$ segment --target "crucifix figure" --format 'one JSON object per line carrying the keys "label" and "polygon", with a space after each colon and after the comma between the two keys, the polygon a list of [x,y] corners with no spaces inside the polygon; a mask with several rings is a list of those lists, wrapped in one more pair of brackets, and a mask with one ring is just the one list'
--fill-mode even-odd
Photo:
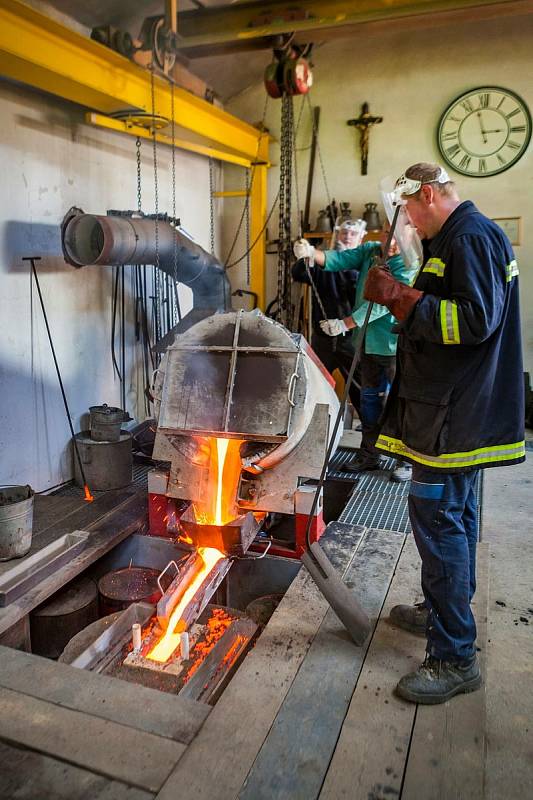
{"label": "crucifix figure", "polygon": [[361,164],[361,171],[362,175],[367,175],[369,138],[369,133],[370,129],[373,125],[381,123],[384,117],[378,116],[372,116],[369,111],[369,105],[366,101],[361,108],[361,115],[357,118],[348,120],[346,124],[354,126],[359,130],[360,134]]}

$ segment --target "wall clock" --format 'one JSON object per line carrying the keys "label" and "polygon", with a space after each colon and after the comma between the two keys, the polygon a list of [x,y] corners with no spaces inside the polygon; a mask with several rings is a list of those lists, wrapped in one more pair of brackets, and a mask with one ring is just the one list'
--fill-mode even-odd
{"label": "wall clock", "polygon": [[486,177],[500,173],[514,165],[525,152],[531,139],[532,123],[530,112],[525,102],[515,92],[499,87],[482,87],[468,91],[456,98],[444,112],[440,120],[437,133],[438,146],[442,156],[448,165],[458,173],[472,177]]}

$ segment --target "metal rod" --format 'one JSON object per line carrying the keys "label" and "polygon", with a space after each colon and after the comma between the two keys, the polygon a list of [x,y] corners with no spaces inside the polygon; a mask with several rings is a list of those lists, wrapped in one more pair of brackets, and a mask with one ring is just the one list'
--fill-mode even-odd
{"label": "metal rod", "polygon": [[[340,423],[343,418],[350,387],[356,368],[360,360],[366,333],[374,305],[374,301],[369,301],[364,321],[361,328],[346,381],[342,399],[335,421],[333,431],[329,443],[307,522],[305,538],[306,546],[310,556],[323,577],[328,577],[314,556],[311,549],[310,532],[314,515],[318,504],[319,496],[324,484],[326,475]],[[383,260],[386,261],[394,234],[401,206],[397,204],[383,252]]]}
{"label": "metal rod", "polygon": [[312,191],[317,144],[318,133],[320,114],[320,107],[316,106],[313,110],[313,128],[307,185],[302,227],[304,233],[310,230],[310,226],[309,222],[310,216],[310,206]]}
{"label": "metal rod", "polygon": [[23,257],[22,260],[30,262],[39,298],[54,362],[60,388],[74,447],[81,476],[84,483],[85,499],[91,503],[94,499],[88,486],[75,435],[65,391],[56,355],[46,312],[39,282],[35,265],[35,261],[41,260],[41,257]]}

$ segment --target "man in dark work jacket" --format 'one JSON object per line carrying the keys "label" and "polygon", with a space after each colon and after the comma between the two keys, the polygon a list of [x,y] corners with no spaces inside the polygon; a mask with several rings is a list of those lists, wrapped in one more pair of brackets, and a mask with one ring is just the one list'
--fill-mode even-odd
{"label": "man in dark work jacket", "polygon": [[421,668],[401,678],[396,691],[408,701],[430,704],[442,702],[459,693],[473,691],[482,685],[475,651],[476,627],[470,604],[475,589],[476,517],[476,483],[480,468],[517,464],[525,459],[524,432],[524,402],[517,264],[510,243],[501,229],[478,211],[472,202],[461,202],[452,181],[438,164],[416,163],[397,180],[396,193],[421,237],[428,240],[429,255],[412,286],[401,284],[382,268],[370,269],[364,291],[365,298],[387,306],[400,323],[397,371],[376,447],[392,455],[399,454],[414,465],[408,503],[411,525],[422,562],[422,585],[425,601],[417,606],[398,606],[391,610],[391,622],[415,632],[426,629],[427,657]]}

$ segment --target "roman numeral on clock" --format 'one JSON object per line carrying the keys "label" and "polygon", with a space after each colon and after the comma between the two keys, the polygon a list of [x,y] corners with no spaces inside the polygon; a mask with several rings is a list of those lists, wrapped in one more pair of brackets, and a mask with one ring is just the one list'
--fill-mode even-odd
{"label": "roman numeral on clock", "polygon": [[515,132],[519,133],[527,131],[526,130],[526,126],[524,125],[518,125],[520,126],[515,126],[510,128],[510,132]]}
{"label": "roman numeral on clock", "polygon": [[490,94],[488,93],[483,93],[479,95],[480,108],[485,108],[489,107],[490,101]]}
{"label": "roman numeral on clock", "polygon": [[446,152],[450,158],[452,158],[461,150],[460,145],[456,144],[446,149]]}
{"label": "roman numeral on clock", "polygon": [[520,144],[517,143],[511,140],[510,139],[507,143],[507,146],[514,150],[516,150],[520,149]]}
{"label": "roman numeral on clock", "polygon": [[473,111],[473,107],[472,103],[469,99],[465,99],[461,104],[467,113],[469,113]]}
{"label": "roman numeral on clock", "polygon": [[471,161],[471,157],[469,155],[465,154],[459,163],[459,167],[467,170],[469,165]]}
{"label": "roman numeral on clock", "polygon": [[443,135],[442,139],[447,141],[451,140],[456,139],[458,135],[457,131],[453,132],[450,132]]}
{"label": "roman numeral on clock", "polygon": [[481,173],[486,173],[486,161],[484,158],[480,158],[478,164],[478,172]]}

